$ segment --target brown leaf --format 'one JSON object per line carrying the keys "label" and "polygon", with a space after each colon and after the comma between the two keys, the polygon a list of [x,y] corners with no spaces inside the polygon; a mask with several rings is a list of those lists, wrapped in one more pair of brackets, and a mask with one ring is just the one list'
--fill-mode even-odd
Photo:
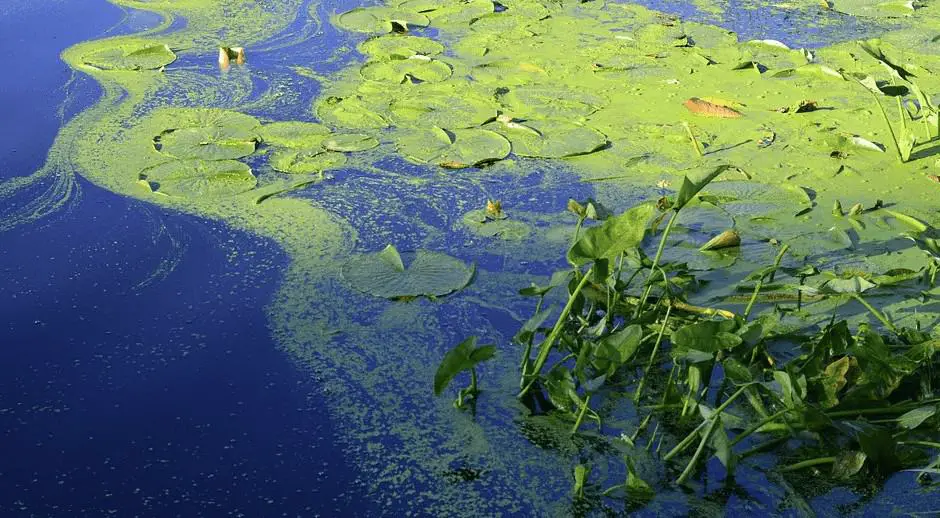
{"label": "brown leaf", "polygon": [[690,111],[696,114],[709,117],[726,118],[738,118],[743,117],[741,113],[731,108],[706,101],[696,97],[693,97],[684,102],[684,106]]}

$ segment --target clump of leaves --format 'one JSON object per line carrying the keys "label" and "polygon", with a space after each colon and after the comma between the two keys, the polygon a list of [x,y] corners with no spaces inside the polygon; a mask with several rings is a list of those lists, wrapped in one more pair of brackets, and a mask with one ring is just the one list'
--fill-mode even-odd
{"label": "clump of leaves", "polygon": [[446,353],[435,374],[434,381],[434,394],[439,396],[459,373],[470,372],[470,384],[465,388],[459,390],[454,406],[458,408],[463,408],[464,404],[479,395],[478,379],[476,371],[476,366],[481,363],[492,358],[495,354],[496,350],[494,345],[487,345],[477,346],[477,337],[471,336]]}

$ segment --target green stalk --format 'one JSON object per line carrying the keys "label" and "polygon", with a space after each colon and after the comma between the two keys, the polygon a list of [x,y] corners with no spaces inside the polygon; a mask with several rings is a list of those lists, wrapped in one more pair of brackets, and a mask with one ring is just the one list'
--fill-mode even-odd
{"label": "green stalk", "polygon": [[774,421],[785,414],[791,411],[791,409],[787,408],[769,416],[763,419],[743,432],[738,435],[729,442],[729,447],[732,447],[764,426]]}
{"label": "green stalk", "polygon": [[691,432],[678,444],[663,457],[663,461],[667,461],[680,453],[693,441],[695,436],[709,421],[713,421],[739,396],[743,393],[746,388],[757,382],[753,382],[744,385],[740,388],[721,405],[715,409],[714,413],[709,419],[705,420]]}
{"label": "green stalk", "polygon": [[[751,297],[744,311],[743,318],[747,320],[756,301],[763,284],[765,276],[761,276],[757,281]],[[783,257],[790,245],[784,245],[778,253],[773,264],[773,268],[769,276],[772,283],[774,274],[779,267]]]}
{"label": "green stalk", "polygon": [[778,472],[786,472],[795,471],[806,468],[824,464],[831,464],[836,461],[836,457],[821,457],[819,458],[810,459],[780,468]]}
{"label": "green stalk", "polygon": [[665,316],[649,359],[634,396],[634,402],[638,402],[644,387],[646,379],[652,366],[659,349],[671,312],[672,307],[671,305],[667,307]]}
{"label": "green stalk", "polygon": [[709,426],[703,434],[700,442],[690,461],[687,464],[684,470],[676,481],[676,484],[684,484],[691,475],[695,466],[704,450],[706,444],[710,438],[718,421],[717,416],[709,420]]}
{"label": "green stalk", "polygon": [[898,444],[907,445],[923,446],[936,449],[940,449],[940,443],[928,441],[899,441]]}
{"label": "green stalk", "polygon": [[532,386],[548,358],[550,352],[559,336],[574,303],[578,295],[590,278],[593,266],[583,275],[581,280],[569,297],[567,302],[550,333],[542,344],[531,373],[528,375],[533,378],[526,383],[525,376],[521,380],[522,389],[517,396],[521,398],[525,395]]}
{"label": "green stalk", "polygon": [[583,420],[585,414],[588,408],[588,406],[591,396],[587,395],[584,400],[582,404],[581,409],[578,415],[575,423],[571,431],[572,435],[576,434]]}
{"label": "green stalk", "polygon": [[646,288],[638,306],[635,312],[634,318],[638,318],[644,308],[652,289],[652,278],[663,254],[667,239],[678,217],[680,211],[676,210],[670,218],[663,233],[648,276],[646,282]]}
{"label": "green stalk", "polygon": [[866,87],[865,89],[871,94],[882,115],[886,125],[892,138],[899,163],[904,163],[904,159],[900,149],[899,141],[894,131],[889,118],[883,106],[875,93],[870,90]]}
{"label": "green stalk", "polygon": [[687,122],[683,122],[683,125],[697,155],[701,158],[704,154],[704,151],[700,143],[694,134],[690,126]]}
{"label": "green stalk", "polygon": [[887,317],[867,302],[861,295],[856,293],[851,296],[862,305],[874,316],[891,331],[896,334],[898,333],[897,328],[887,318]]}

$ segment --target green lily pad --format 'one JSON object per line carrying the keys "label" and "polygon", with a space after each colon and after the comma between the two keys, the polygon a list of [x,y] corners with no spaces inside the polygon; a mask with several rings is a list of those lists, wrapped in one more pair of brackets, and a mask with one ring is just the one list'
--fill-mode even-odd
{"label": "green lily pad", "polygon": [[551,119],[520,122],[498,122],[487,125],[487,128],[497,132],[511,141],[513,153],[517,155],[526,157],[561,158],[591,153],[604,147],[607,143],[607,137],[600,132],[589,127],[560,120]]}
{"label": "green lily pad", "polygon": [[427,27],[430,23],[427,17],[419,13],[385,7],[376,6],[372,7],[357,8],[338,15],[335,20],[337,26],[343,29],[358,32],[377,34],[396,32],[406,32],[413,27]]}
{"label": "green lily pad", "polygon": [[216,109],[189,109],[180,111],[177,117],[175,127],[166,129],[154,139],[155,147],[162,153],[181,159],[223,160],[244,157],[254,152],[260,124],[255,118],[241,113]]}
{"label": "green lily pad", "polygon": [[388,60],[368,62],[360,70],[360,75],[367,80],[387,82],[398,84],[413,80],[430,83],[443,81],[451,77],[452,73],[451,67],[442,61],[425,56],[417,54],[406,58],[395,56]]}
{"label": "green lily pad", "polygon": [[355,152],[367,150],[377,147],[379,143],[377,139],[371,136],[362,134],[336,134],[322,141],[322,147],[328,151],[341,152]]}
{"label": "green lily pad", "polygon": [[921,3],[915,0],[833,0],[829,3],[832,5],[831,9],[849,15],[856,16],[882,18],[904,17],[913,15],[916,9],[921,8]]}
{"label": "green lily pad", "polygon": [[156,45],[138,45],[120,46],[99,50],[89,55],[83,56],[82,60],[85,64],[104,70],[154,70],[170,64],[176,60],[177,56],[167,45],[160,44]]}
{"label": "green lily pad", "polygon": [[496,132],[482,129],[460,129],[449,131],[436,127],[425,130],[414,130],[406,133],[398,139],[399,152],[407,158],[420,163],[428,163],[450,168],[459,168],[470,167],[483,163],[505,158],[511,150],[510,142]]}
{"label": "green lily pad", "polygon": [[588,116],[607,104],[607,100],[597,95],[563,87],[543,86],[532,85],[513,88],[506,94],[500,97],[500,101],[510,110],[512,114],[520,118],[555,119],[575,119]]}
{"label": "green lily pad", "polygon": [[389,123],[383,116],[376,112],[361,98],[357,96],[349,97],[328,97],[316,105],[316,113],[321,120],[336,126],[351,128],[360,128],[379,129],[388,127]]}
{"label": "green lily pad", "polygon": [[361,255],[350,260],[342,267],[342,275],[356,290],[383,298],[396,298],[425,296],[434,297],[443,296],[463,288],[471,281],[475,269],[473,265],[468,265],[457,259],[442,253],[422,250],[416,252],[410,265],[406,267],[397,249],[393,245],[389,245],[379,253]]}
{"label": "green lily pad", "polygon": [[371,38],[360,44],[357,49],[362,53],[377,58],[386,58],[394,56],[398,56],[407,58],[417,55],[432,56],[442,53],[445,49],[443,45],[431,39],[427,38],[404,34],[388,34]]}
{"label": "green lily pad", "polygon": [[451,84],[443,83],[416,84],[409,95],[390,103],[389,110],[397,125],[425,128],[432,126],[448,128],[462,128],[478,126],[496,117],[496,104],[492,98],[488,98]]}
{"label": "green lily pad", "polygon": [[308,174],[320,172],[324,170],[343,166],[347,160],[345,154],[319,149],[295,151],[284,150],[273,153],[270,159],[271,167],[277,171],[292,174]]}
{"label": "green lily pad", "polygon": [[463,225],[471,232],[480,237],[497,237],[503,240],[510,241],[516,241],[525,239],[531,234],[532,230],[531,226],[524,222],[507,218],[501,219],[492,219],[487,217],[486,210],[482,209],[470,211],[465,214],[462,219]]}
{"label": "green lily pad", "polygon": [[180,160],[162,163],[142,170],[139,175],[140,180],[146,181],[153,191],[172,196],[197,197],[215,197],[230,196],[251,190],[258,184],[248,165],[234,160],[200,160]]}
{"label": "green lily pad", "polygon": [[323,124],[295,121],[268,123],[261,128],[260,135],[263,142],[270,145],[294,148],[312,148],[318,146],[332,132]]}

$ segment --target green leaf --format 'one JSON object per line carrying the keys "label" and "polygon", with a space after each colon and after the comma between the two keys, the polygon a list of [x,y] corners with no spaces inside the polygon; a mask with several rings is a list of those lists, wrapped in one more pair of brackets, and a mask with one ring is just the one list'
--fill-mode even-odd
{"label": "green leaf", "polygon": [[577,405],[580,401],[575,388],[574,379],[570,370],[561,365],[557,365],[551,369],[546,377],[544,383],[548,397],[553,406],[562,412],[571,413],[573,405]]}
{"label": "green leaf", "polygon": [[694,197],[704,188],[722,173],[732,168],[730,165],[720,165],[708,174],[696,182],[691,181],[688,177],[684,177],[683,182],[672,207],[676,211],[681,210]]}
{"label": "green leaf", "polygon": [[389,123],[383,115],[375,111],[375,107],[370,105],[359,96],[342,97],[330,96],[316,104],[316,113],[321,120],[332,125],[348,128],[363,129],[380,129],[388,127]]}
{"label": "green leaf", "polygon": [[903,428],[910,430],[917,428],[927,420],[936,415],[938,408],[936,405],[928,405],[910,411],[898,417],[898,424]]}
{"label": "green leaf", "polygon": [[839,402],[839,393],[848,384],[847,375],[851,366],[851,361],[849,357],[844,356],[838,360],[831,363],[826,367],[820,380],[824,395],[824,399],[820,403],[823,409],[827,409],[836,406]]}
{"label": "green leaf", "polygon": [[418,54],[429,56],[440,54],[444,51],[444,46],[432,39],[405,34],[388,34],[368,39],[358,46],[359,52],[377,58],[385,58],[396,56],[407,58]]}
{"label": "green leaf", "polygon": [[634,324],[613,333],[601,339],[597,346],[597,356],[610,362],[613,367],[619,366],[627,362],[636,352],[640,345],[643,338],[643,330],[641,326]]}
{"label": "green leaf", "polygon": [[471,336],[447,352],[439,365],[434,377],[434,394],[439,395],[448,386],[456,375],[464,371],[468,371],[480,363],[494,357],[496,350],[494,345],[487,345],[476,347],[477,337]]}
{"label": "green leaf", "polygon": [[832,475],[838,479],[845,480],[850,478],[859,472],[867,459],[867,455],[861,451],[848,450],[840,453],[837,457],[832,467]]}
{"label": "green leaf", "polygon": [[344,166],[347,160],[346,155],[321,149],[312,149],[299,151],[283,150],[277,151],[270,156],[270,164],[273,169],[280,172],[291,174],[310,174]]}
{"label": "green leaf", "polygon": [[137,43],[135,44],[119,45],[115,47],[102,49],[82,57],[82,63],[104,70],[155,70],[170,64],[176,60],[177,56],[166,44],[151,44]]}
{"label": "green leaf", "polygon": [[164,129],[154,140],[154,147],[164,154],[181,159],[221,160],[241,158],[254,152],[260,129],[260,122],[253,117],[236,112],[214,109],[183,109],[174,113],[175,123],[173,127]]}
{"label": "green leaf", "polygon": [[398,139],[398,149],[401,154],[412,161],[431,164],[453,169],[470,167],[504,158],[510,153],[511,147],[509,142],[502,136],[494,132],[481,129],[459,129],[450,131],[435,127],[429,129],[406,131]]}
{"label": "green leaf", "polygon": [[824,293],[835,294],[859,294],[877,286],[861,276],[854,276],[847,279],[836,278],[828,280],[821,287],[820,291]]}
{"label": "green leaf", "polygon": [[177,160],[146,168],[139,173],[139,179],[147,182],[153,191],[171,196],[194,197],[219,197],[232,196],[251,190],[258,184],[249,166],[241,162],[230,160],[213,161],[199,160]]}
{"label": "green leaf", "polygon": [[272,123],[263,125],[259,131],[262,141],[268,145],[296,148],[314,148],[320,146],[322,141],[331,133],[330,129],[322,124],[296,121],[285,121]]}
{"label": "green leaf", "polygon": [[430,23],[427,17],[422,14],[388,7],[375,6],[352,9],[339,15],[335,18],[335,24],[340,28],[351,31],[378,34],[382,34],[394,32],[405,32],[414,27],[427,27]]}
{"label": "green leaf", "polygon": [[715,456],[727,470],[729,476],[733,476],[737,462],[737,455],[732,451],[731,444],[726,431],[721,414],[714,417],[716,421],[710,440],[710,445],[715,451]]}
{"label": "green leaf", "polygon": [[736,322],[730,320],[726,321],[706,321],[686,325],[674,332],[672,336],[672,341],[675,347],[673,353],[679,357],[690,350],[713,354],[721,350],[726,350],[734,348],[743,342],[740,336],[734,333]]}
{"label": "green leaf", "polygon": [[356,290],[384,298],[396,298],[426,296],[433,297],[446,295],[463,288],[471,281],[474,271],[474,265],[468,265],[457,259],[441,253],[421,250],[417,251],[411,264],[406,267],[395,246],[389,245],[379,253],[361,255],[348,261],[342,268],[342,275]]}
{"label": "green leaf", "polygon": [[803,398],[805,395],[805,379],[801,378],[795,382],[791,375],[784,371],[776,370],[773,372],[774,380],[781,386],[781,394],[784,404],[789,408],[798,408],[803,406]]}
{"label": "green leaf", "polygon": [[569,261],[577,266],[599,259],[615,260],[620,253],[635,249],[639,246],[646,234],[650,220],[656,211],[654,204],[646,203],[634,207],[617,216],[610,217],[600,224],[587,229],[573,246],[569,250],[567,256]]}
{"label": "green leaf", "polygon": [[323,140],[321,144],[323,148],[329,151],[340,152],[358,152],[368,150],[376,147],[380,144],[377,139],[371,136],[362,134],[336,134]]}
{"label": "green leaf", "polygon": [[444,81],[451,77],[453,71],[449,65],[443,61],[419,54],[408,57],[395,56],[391,58],[379,61],[372,61],[362,66],[359,74],[366,80],[401,84],[411,81],[412,79],[428,83],[432,83]]}
{"label": "green leaf", "polygon": [[559,158],[588,154],[603,148],[608,142],[604,134],[590,127],[562,120],[545,119],[524,122],[500,121],[489,124],[485,127],[501,134],[512,143],[512,150],[515,155],[526,157]]}
{"label": "green leaf", "polygon": [[655,492],[652,487],[637,474],[632,458],[625,457],[627,472],[625,486],[627,494],[630,498],[639,501],[645,501],[652,498]]}

